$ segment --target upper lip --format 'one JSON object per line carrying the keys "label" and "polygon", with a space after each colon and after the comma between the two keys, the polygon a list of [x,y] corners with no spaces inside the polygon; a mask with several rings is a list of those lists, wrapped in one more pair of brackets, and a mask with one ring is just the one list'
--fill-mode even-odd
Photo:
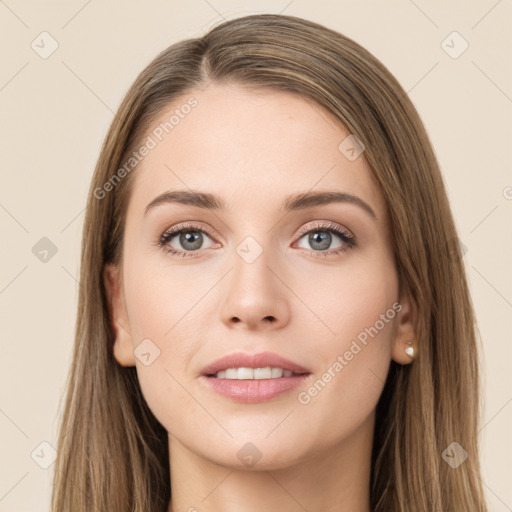
{"label": "upper lip", "polygon": [[201,370],[201,375],[214,375],[219,371],[231,368],[241,368],[239,367],[254,368],[275,367],[285,370],[289,370],[297,374],[310,373],[308,370],[293,362],[277,354],[270,352],[264,352],[256,354],[248,354],[239,352],[227,355],[218,359]]}

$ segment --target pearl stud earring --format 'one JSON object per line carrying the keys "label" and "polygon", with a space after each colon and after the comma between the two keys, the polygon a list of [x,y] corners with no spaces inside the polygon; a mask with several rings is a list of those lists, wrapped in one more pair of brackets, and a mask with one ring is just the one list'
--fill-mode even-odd
{"label": "pearl stud earring", "polygon": [[409,357],[414,358],[414,352],[415,352],[413,347],[412,346],[412,341],[409,341],[408,343],[409,345],[405,350],[406,353]]}

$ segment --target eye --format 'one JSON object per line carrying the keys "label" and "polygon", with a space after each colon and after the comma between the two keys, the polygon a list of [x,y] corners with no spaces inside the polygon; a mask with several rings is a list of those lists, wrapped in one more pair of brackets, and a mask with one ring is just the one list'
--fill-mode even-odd
{"label": "eye", "polygon": [[[356,245],[356,238],[351,232],[340,226],[331,222],[319,222],[312,227],[304,228],[299,232],[300,240],[304,239],[313,249],[304,248],[314,257],[323,256],[336,255],[348,250]],[[171,227],[163,233],[157,243],[158,246],[168,253],[181,257],[193,257],[203,248],[205,237],[212,240],[208,232],[200,225],[191,223],[187,223]],[[337,247],[329,249],[333,241],[333,236],[339,240]],[[213,243],[210,247],[219,246],[220,244]]]}
{"label": "eye", "polygon": [[[311,229],[305,228],[298,233],[302,235],[300,240],[304,239],[312,248],[307,251],[314,256],[326,256],[339,254],[348,250],[356,245],[356,239],[354,235],[343,227],[331,222],[320,222]],[[329,249],[333,241],[333,233],[335,238],[341,239],[341,244],[332,249]]]}
{"label": "eye", "polygon": [[[211,240],[211,239],[207,232],[201,226],[194,224],[186,223],[169,229],[163,233],[158,242],[158,246],[162,248],[166,252],[182,257],[190,257],[195,255],[197,251],[203,248],[203,243],[205,239],[204,235]],[[175,247],[176,244],[180,246],[179,248]]]}

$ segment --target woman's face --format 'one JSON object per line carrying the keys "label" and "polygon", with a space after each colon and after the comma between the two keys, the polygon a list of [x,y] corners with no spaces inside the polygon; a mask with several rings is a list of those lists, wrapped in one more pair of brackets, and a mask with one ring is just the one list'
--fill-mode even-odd
{"label": "woman's face", "polygon": [[[383,388],[391,358],[404,365],[410,361],[403,351],[412,336],[413,311],[406,297],[399,297],[398,277],[394,262],[389,222],[384,199],[363,154],[333,116],[311,101],[285,92],[257,91],[212,83],[204,90],[186,94],[163,111],[142,140],[131,195],[127,211],[121,273],[109,266],[105,275],[115,320],[115,358],[124,366],[135,365],[144,397],[155,416],[181,446],[210,461],[232,467],[251,466],[251,460],[261,468],[280,468],[342,449],[359,435],[370,439],[376,405]],[[279,370],[231,370],[216,377],[203,375],[215,360],[238,352],[250,356],[265,352],[279,356],[298,366],[292,377],[277,377]],[[253,360],[253,368],[286,367],[287,363],[264,358]],[[220,363],[220,368],[250,367],[250,361]],[[183,234],[168,233],[183,228]]]}

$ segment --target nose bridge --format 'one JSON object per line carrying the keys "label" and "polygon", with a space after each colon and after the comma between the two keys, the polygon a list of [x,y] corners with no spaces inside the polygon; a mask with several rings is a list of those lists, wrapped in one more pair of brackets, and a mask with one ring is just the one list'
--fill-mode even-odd
{"label": "nose bridge", "polygon": [[235,248],[235,252],[232,257],[233,270],[231,278],[231,287],[233,292],[240,290],[247,294],[260,295],[270,294],[275,297],[279,292],[276,288],[275,277],[271,271],[273,259],[275,265],[275,252],[270,246],[270,237],[259,235],[257,240],[255,236],[249,235],[244,238]]}
{"label": "nose bridge", "polygon": [[276,252],[271,246],[271,237],[266,234],[260,235],[248,235],[236,246],[232,259],[232,271],[229,276],[222,311],[223,321],[229,323],[244,323],[253,328],[259,325],[268,324],[270,320],[275,325],[280,325],[288,321],[289,307],[286,296],[286,289],[276,275],[280,266],[275,257]]}

